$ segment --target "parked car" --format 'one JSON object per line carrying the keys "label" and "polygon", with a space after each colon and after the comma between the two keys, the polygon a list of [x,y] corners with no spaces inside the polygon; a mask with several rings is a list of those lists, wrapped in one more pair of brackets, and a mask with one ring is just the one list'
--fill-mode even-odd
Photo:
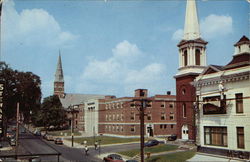
{"label": "parked car", "polygon": [[63,142],[62,138],[55,138],[54,142],[56,143],[54,144],[63,144]]}
{"label": "parked car", "polygon": [[147,141],[144,145],[146,146],[144,147],[149,147],[158,145],[160,142],[157,140],[151,140]]}
{"label": "parked car", "polygon": [[41,162],[41,158],[39,156],[36,156],[29,158],[29,162]]}
{"label": "parked car", "polygon": [[15,136],[15,132],[9,131],[7,131],[6,136],[7,138],[11,138]]}
{"label": "parked car", "polygon": [[126,162],[139,162],[136,160],[126,160]]}
{"label": "parked car", "polygon": [[36,136],[41,136],[41,132],[37,130],[36,131],[35,130],[33,134]]}
{"label": "parked car", "polygon": [[51,135],[46,135],[46,140],[50,141],[54,141],[54,137]]}
{"label": "parked car", "polygon": [[173,134],[174,135],[169,135],[171,136],[167,137],[168,141],[175,141],[177,139],[177,135]]}
{"label": "parked car", "polygon": [[106,162],[124,162],[121,156],[117,154],[112,154],[108,155],[108,156],[103,158],[103,161]]}

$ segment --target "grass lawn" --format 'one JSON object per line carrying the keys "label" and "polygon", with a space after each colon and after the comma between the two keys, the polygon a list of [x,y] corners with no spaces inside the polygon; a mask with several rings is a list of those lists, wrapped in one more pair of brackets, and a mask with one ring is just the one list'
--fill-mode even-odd
{"label": "grass lawn", "polygon": [[[179,147],[174,145],[169,145],[161,144],[156,146],[150,147],[145,147],[144,152],[147,153],[147,152],[154,153],[163,152],[168,151],[175,150]],[[135,150],[131,150],[120,152],[117,153],[127,156],[132,157],[140,153],[140,150],[138,149],[133,149]]]}
{"label": "grass lawn", "polygon": [[78,143],[83,143],[83,141],[87,140],[87,145],[94,145],[94,141],[97,141],[101,140],[101,145],[108,144],[122,143],[135,142],[139,142],[140,139],[138,138],[120,138],[116,137],[102,136],[96,136],[94,140],[94,137],[89,137],[79,138],[75,138],[74,141]]}
{"label": "grass lawn", "polygon": [[[55,136],[64,136],[66,132],[67,134],[67,136],[71,136],[71,131],[69,128],[68,130],[64,130],[54,131],[48,131],[48,134]],[[76,136],[80,136],[82,134],[76,131],[74,131],[74,135]],[[63,133],[62,135],[60,134]]]}
{"label": "grass lawn", "polygon": [[186,161],[186,160],[191,158],[195,155],[196,151],[187,151],[185,152],[180,152],[166,155],[154,156],[148,159],[146,159],[146,162],[182,162]]}

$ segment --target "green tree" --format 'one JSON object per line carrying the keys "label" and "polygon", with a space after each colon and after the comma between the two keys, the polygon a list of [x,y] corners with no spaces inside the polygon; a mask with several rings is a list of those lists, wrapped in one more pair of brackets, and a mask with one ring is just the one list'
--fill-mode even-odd
{"label": "green tree", "polygon": [[57,95],[53,95],[46,98],[45,97],[41,107],[41,108],[37,115],[39,119],[38,119],[37,123],[43,124],[41,125],[44,126],[46,130],[51,126],[53,126],[57,128],[61,127],[66,121],[66,114],[64,109],[63,108],[59,98]]}
{"label": "green tree", "polygon": [[6,63],[2,62],[0,62],[0,80],[5,83],[4,102],[4,107],[3,112],[4,118],[9,119],[15,118],[16,114],[16,106],[18,101],[20,106],[20,111],[24,116],[24,122],[28,122],[30,119],[30,111],[36,112],[35,111],[39,110],[41,101],[41,90],[40,86],[41,84],[40,77],[36,75],[31,72],[19,72],[18,70],[14,70],[7,65]]}

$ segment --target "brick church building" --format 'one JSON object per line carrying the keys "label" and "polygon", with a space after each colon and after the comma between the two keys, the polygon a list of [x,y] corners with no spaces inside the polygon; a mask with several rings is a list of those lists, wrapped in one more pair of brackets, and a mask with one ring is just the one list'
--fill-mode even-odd
{"label": "brick church building", "polygon": [[176,80],[176,89],[177,111],[177,134],[178,138],[185,140],[195,140],[196,132],[195,128],[194,107],[194,103],[196,99],[195,88],[192,83],[197,76],[205,69],[206,65],[206,44],[208,43],[201,38],[198,19],[196,7],[196,0],[187,0],[185,21],[184,34],[182,39],[177,46],[178,46],[179,50],[179,66],[178,73],[174,76]]}

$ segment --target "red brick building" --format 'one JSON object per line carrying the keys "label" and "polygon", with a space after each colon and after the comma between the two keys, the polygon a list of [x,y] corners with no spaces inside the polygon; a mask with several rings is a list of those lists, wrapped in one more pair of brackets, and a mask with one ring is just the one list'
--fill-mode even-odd
{"label": "red brick building", "polygon": [[187,0],[186,12],[184,34],[183,38],[178,45],[179,49],[179,67],[178,72],[175,77],[176,79],[176,89],[177,111],[177,134],[178,138],[185,140],[195,140],[196,133],[195,122],[194,106],[196,98],[196,92],[195,88],[192,83],[197,76],[205,69],[206,65],[206,46],[207,42],[203,40],[200,36],[199,26],[197,14],[196,9],[196,4],[195,0],[191,1]]}
{"label": "red brick building", "polygon": [[175,102],[176,98],[174,95],[170,95],[170,93],[166,95],[156,95],[152,97],[147,97],[147,90],[143,89],[135,90],[135,97],[127,97],[115,98],[115,96],[108,96],[104,99],[100,99],[99,114],[99,134],[114,136],[129,137],[138,137],[140,134],[140,125],[138,101],[132,101],[135,99],[145,98],[149,101],[146,106],[145,113],[145,135],[153,137],[154,136],[167,136],[172,134],[176,134],[176,109]]}

